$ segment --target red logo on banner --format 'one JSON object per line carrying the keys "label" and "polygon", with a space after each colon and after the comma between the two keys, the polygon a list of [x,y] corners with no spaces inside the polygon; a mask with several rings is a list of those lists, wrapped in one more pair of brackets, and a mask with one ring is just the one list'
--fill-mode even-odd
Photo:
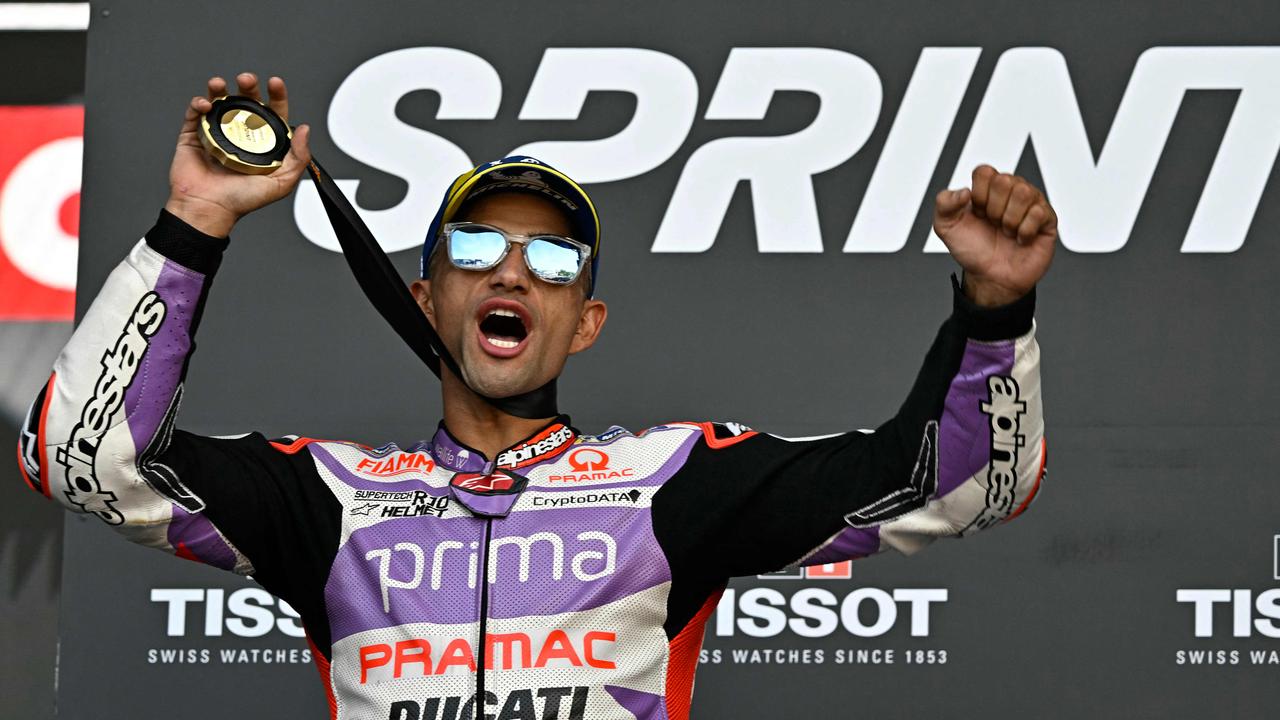
{"label": "red logo on banner", "polygon": [[832,563],[820,564],[804,567],[789,567],[779,571],[761,574],[756,577],[761,579],[772,580],[801,580],[805,579],[832,580],[850,579],[852,575],[852,560],[846,560]]}
{"label": "red logo on banner", "polygon": [[83,108],[79,106],[0,106],[0,227],[0,320],[73,320],[78,245],[80,188],[83,139]]}
{"label": "red logo on banner", "polygon": [[840,562],[823,564],[806,567],[805,571],[807,578],[814,579],[849,579],[852,575],[852,561],[845,560]]}

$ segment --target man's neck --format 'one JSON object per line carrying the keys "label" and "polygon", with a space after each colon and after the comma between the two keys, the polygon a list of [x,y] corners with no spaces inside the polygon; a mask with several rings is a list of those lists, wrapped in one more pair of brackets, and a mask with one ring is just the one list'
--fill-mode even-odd
{"label": "man's neck", "polygon": [[444,423],[450,434],[459,442],[483,453],[488,459],[493,459],[503,450],[530,436],[550,422],[554,417],[531,419],[518,417],[502,412],[474,393],[446,369],[442,376],[442,398]]}

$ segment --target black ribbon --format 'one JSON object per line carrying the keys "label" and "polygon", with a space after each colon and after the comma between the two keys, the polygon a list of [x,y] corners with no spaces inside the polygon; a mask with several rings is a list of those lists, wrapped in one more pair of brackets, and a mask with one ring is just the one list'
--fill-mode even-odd
{"label": "black ribbon", "polygon": [[[347,262],[362,291],[386,321],[437,377],[441,377],[441,364],[465,383],[465,379],[455,361],[405,285],[395,268],[359,215],[328,174],[313,158],[308,169]],[[468,388],[496,408],[513,416],[530,419],[550,418],[558,415],[556,396],[556,378],[529,392],[502,398],[490,397]]]}

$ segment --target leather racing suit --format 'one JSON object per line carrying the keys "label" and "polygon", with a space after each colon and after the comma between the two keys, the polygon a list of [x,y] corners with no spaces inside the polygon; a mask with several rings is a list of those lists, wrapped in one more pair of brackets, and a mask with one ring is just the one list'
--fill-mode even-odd
{"label": "leather racing suit", "polygon": [[95,514],[130,540],[251,577],[300,612],[335,717],[404,720],[642,718],[687,718],[704,626],[729,578],[871,555],[890,548],[911,554],[938,537],[964,535],[1011,520],[1025,509],[1039,490],[1045,459],[1033,293],[1007,307],[978,309],[959,292],[899,412],[878,428],[794,442],[730,423],[676,422],[633,433],[616,426],[597,436],[579,434],[565,415],[493,459],[461,444],[442,425],[432,439],[404,448],[298,438],[202,437],[174,428],[200,312],[228,240],[206,236],[165,212],[113,272],[54,366],[53,375],[33,403],[18,446],[27,484],[74,511]]}

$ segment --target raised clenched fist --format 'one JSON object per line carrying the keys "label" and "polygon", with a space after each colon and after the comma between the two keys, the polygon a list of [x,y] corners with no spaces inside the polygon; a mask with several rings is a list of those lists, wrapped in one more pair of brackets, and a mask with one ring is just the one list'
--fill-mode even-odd
{"label": "raised clenched fist", "polygon": [[[170,170],[171,194],[164,208],[204,233],[220,237],[227,235],[240,217],[290,194],[310,161],[309,146],[309,127],[303,124],[294,130],[290,151],[279,168],[269,175],[246,175],[225,168],[208,155],[199,138],[200,117],[211,109],[212,99],[229,94],[237,94],[260,98],[258,78],[253,73],[241,73],[236,78],[238,92],[229,93],[226,81],[220,77],[209,78],[206,96],[194,96],[188,105]],[[269,107],[288,122],[288,95],[284,80],[272,76],[267,83]]]}
{"label": "raised clenched fist", "polygon": [[1011,303],[1029,292],[1048,270],[1057,242],[1057,216],[1041,191],[1019,176],[999,172],[989,165],[980,165],[973,171],[971,188],[939,191],[935,201],[934,229],[965,273],[965,292],[979,305],[996,306]]}

